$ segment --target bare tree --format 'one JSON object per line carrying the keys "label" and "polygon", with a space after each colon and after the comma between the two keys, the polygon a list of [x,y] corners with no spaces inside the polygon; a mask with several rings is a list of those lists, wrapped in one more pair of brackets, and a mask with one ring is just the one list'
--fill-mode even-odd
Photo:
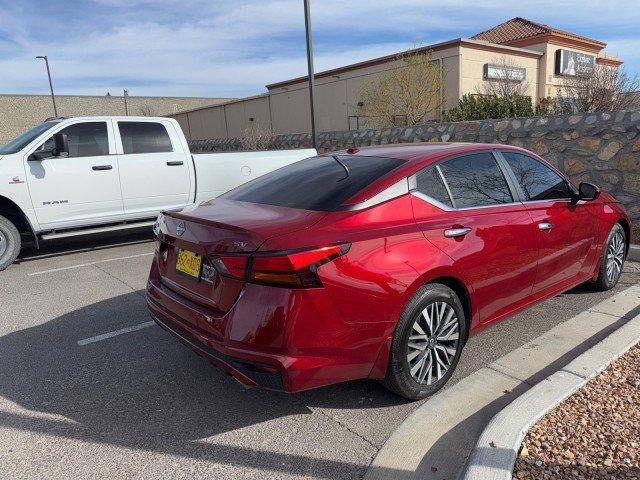
{"label": "bare tree", "polygon": [[414,51],[409,51],[397,55],[400,66],[381,72],[376,78],[365,80],[358,91],[359,101],[358,114],[364,116],[366,125],[373,128],[400,125],[416,125],[435,118],[441,111],[444,101],[443,97],[444,73],[439,62],[432,60],[430,52],[424,53],[418,53]]}
{"label": "bare tree", "polygon": [[143,105],[138,108],[138,113],[140,116],[151,117],[156,116],[155,113],[156,113],[154,107],[150,105]]}
{"label": "bare tree", "polygon": [[502,56],[493,59],[487,68],[492,68],[492,78],[487,79],[477,88],[477,93],[481,95],[492,96],[504,98],[513,98],[517,96],[529,96],[530,82],[526,80],[521,80],[518,74],[523,68],[516,63],[514,59],[510,57]]}
{"label": "bare tree", "polygon": [[266,150],[272,147],[274,141],[276,136],[274,132],[271,129],[263,128],[258,121],[250,123],[248,127],[244,129],[242,138],[241,139],[241,145],[246,150]]}
{"label": "bare tree", "polygon": [[561,111],[589,113],[616,110],[640,108],[640,98],[637,93],[640,88],[640,83],[637,76],[630,77],[622,67],[609,66],[597,64],[591,75],[585,76],[565,77],[558,93],[558,106]]}

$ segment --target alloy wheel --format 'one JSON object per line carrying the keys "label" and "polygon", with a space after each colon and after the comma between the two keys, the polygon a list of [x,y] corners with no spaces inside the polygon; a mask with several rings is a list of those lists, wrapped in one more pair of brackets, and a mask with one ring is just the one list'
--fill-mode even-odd
{"label": "alloy wheel", "polygon": [[7,249],[8,243],[7,238],[4,233],[0,229],[0,258],[3,256]]}
{"label": "alloy wheel", "polygon": [[460,337],[459,320],[452,306],[445,302],[439,301],[430,304],[418,315],[414,322],[408,339],[407,360],[411,376],[418,384],[431,385],[441,379],[451,367],[460,344]]}
{"label": "alloy wheel", "polygon": [[626,246],[623,234],[621,231],[617,231],[612,238],[607,249],[607,263],[606,268],[607,274],[607,278],[610,283],[614,283],[620,276],[624,260]]}

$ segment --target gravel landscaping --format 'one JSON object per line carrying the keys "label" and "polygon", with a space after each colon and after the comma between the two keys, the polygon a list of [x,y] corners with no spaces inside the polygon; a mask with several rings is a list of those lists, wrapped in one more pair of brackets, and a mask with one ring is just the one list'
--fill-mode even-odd
{"label": "gravel landscaping", "polygon": [[514,469],[514,479],[640,479],[640,343],[613,363],[601,374],[589,382],[585,387],[548,414],[527,433]]}

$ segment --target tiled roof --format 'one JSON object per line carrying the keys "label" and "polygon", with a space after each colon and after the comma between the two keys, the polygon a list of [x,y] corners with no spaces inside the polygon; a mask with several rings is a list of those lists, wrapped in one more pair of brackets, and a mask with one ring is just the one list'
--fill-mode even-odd
{"label": "tiled roof", "polygon": [[502,44],[509,44],[516,41],[545,34],[555,34],[564,36],[579,40],[606,46],[604,43],[588,38],[557,29],[544,24],[540,24],[520,17],[516,17],[498,25],[490,29],[475,35],[471,38],[477,40],[483,40],[491,43]]}

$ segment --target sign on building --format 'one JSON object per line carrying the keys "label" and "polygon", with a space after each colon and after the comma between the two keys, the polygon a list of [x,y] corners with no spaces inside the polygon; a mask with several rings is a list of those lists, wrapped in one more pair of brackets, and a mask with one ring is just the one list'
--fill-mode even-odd
{"label": "sign on building", "polygon": [[555,75],[574,76],[588,76],[593,73],[595,66],[595,56],[573,51],[562,49],[556,50],[555,67]]}
{"label": "sign on building", "polygon": [[487,80],[505,80],[517,82],[523,82],[526,78],[526,69],[524,68],[507,66],[503,66],[488,64],[484,64],[484,78]]}

